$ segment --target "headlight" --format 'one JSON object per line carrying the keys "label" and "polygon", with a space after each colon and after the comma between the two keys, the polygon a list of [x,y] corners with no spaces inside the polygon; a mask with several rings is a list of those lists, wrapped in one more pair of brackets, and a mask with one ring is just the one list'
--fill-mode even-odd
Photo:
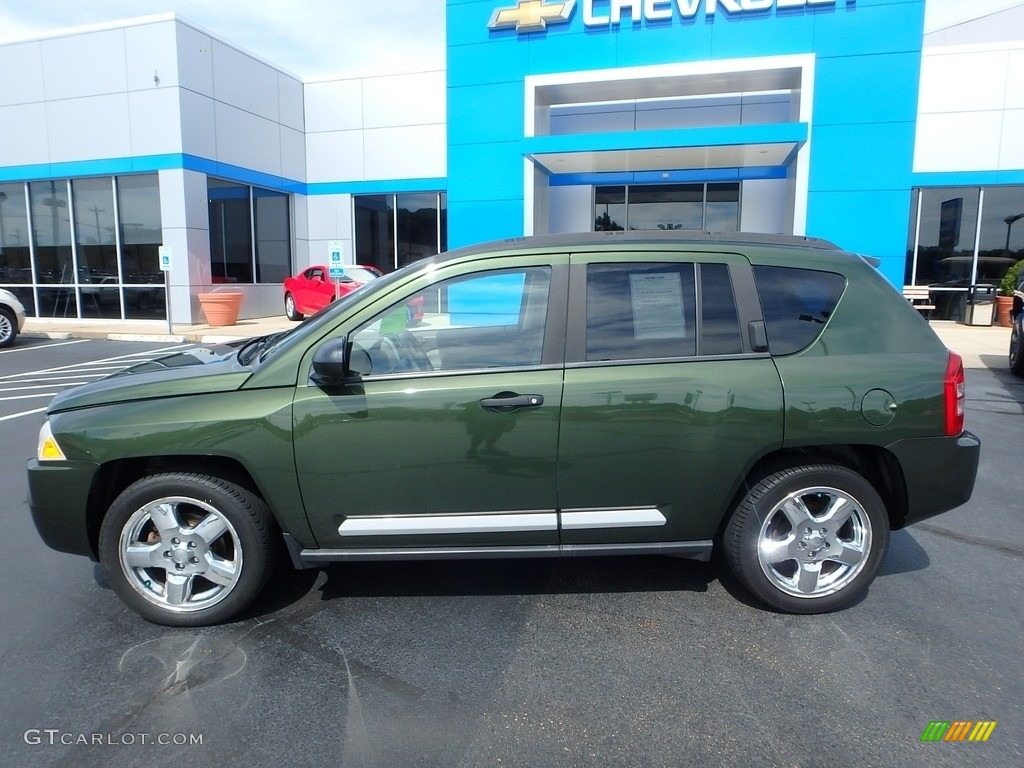
{"label": "headlight", "polygon": [[48,421],[45,421],[40,431],[37,449],[37,460],[41,462],[48,461],[62,461],[66,460],[65,455],[53,435]]}

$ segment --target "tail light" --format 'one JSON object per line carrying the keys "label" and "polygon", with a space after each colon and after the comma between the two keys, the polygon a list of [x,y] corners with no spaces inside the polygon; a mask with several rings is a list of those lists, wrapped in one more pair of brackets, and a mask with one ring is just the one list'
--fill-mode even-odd
{"label": "tail light", "polygon": [[950,351],[944,381],[945,434],[949,436],[959,435],[963,430],[964,426],[965,404],[965,378],[962,358],[957,354]]}

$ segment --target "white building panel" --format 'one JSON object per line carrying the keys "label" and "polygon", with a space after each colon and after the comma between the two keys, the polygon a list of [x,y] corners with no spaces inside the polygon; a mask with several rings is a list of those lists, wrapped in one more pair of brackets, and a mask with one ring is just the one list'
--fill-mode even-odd
{"label": "white building panel", "polygon": [[123,29],[117,29],[43,40],[41,46],[45,94],[48,100],[71,99],[86,96],[124,92],[128,86],[125,68],[125,42]]}
{"label": "white building panel", "polygon": [[303,101],[303,87],[301,82],[283,73],[278,73],[279,112],[281,124],[301,132],[304,128]]}
{"label": "white building panel", "polygon": [[[0,90],[0,106],[40,102],[45,99],[42,62],[41,43],[36,42],[14,45],[0,46],[0,73],[4,73],[3,78],[3,86]],[[17,72],[17,76],[10,75]]]}
{"label": "white building panel", "polygon": [[327,133],[314,133],[306,135],[306,155],[307,181],[311,183],[345,181],[361,181],[365,179],[363,160],[363,131],[338,131]]}
{"label": "white building panel", "polygon": [[215,104],[215,118],[217,141],[216,160],[250,169],[276,175],[281,174],[281,157],[279,127],[277,123],[223,103],[218,100]]}
{"label": "white building panel", "polygon": [[592,187],[588,186],[555,186],[550,188],[548,192],[549,206],[549,233],[554,234],[588,232],[593,228],[593,208]]}
{"label": "white building panel", "polygon": [[46,106],[42,103],[32,103],[19,105],[0,107],[0,165],[8,166],[29,165],[50,162],[49,147],[46,132],[39,129],[46,124]]}
{"label": "white building panel", "polygon": [[[306,206],[309,218],[308,237],[311,242],[310,253],[311,264],[327,262],[327,250],[326,243],[332,240],[343,240],[351,238],[352,228],[352,196],[347,194],[333,194],[331,195],[311,195],[306,198]],[[321,242],[323,247],[318,250],[313,248],[313,241]],[[351,247],[346,253],[351,254]]]}
{"label": "white building panel", "polygon": [[213,96],[213,43],[211,37],[178,20],[176,24],[177,34],[177,59],[179,83],[181,87],[208,96]]}
{"label": "white building panel", "polygon": [[215,111],[213,99],[190,90],[179,89],[181,122],[181,143],[183,152],[201,157],[216,158],[216,137],[214,117]]}
{"label": "white building panel", "polygon": [[[175,21],[168,20],[143,25],[126,27],[124,31],[125,47],[125,62],[127,86],[130,91],[139,90],[148,90],[158,87],[172,87],[178,85],[177,46],[175,35]],[[155,76],[160,82],[154,81]]]}
{"label": "white building panel", "polygon": [[365,131],[364,146],[364,166],[367,179],[400,179],[426,177],[442,177],[446,175],[446,132],[444,124],[436,125],[378,129]]}
{"label": "white building panel", "polygon": [[132,155],[139,156],[182,152],[181,122],[179,93],[177,88],[152,88],[148,90],[128,93],[131,142]]}
{"label": "white building panel", "polygon": [[742,181],[741,210],[741,230],[747,232],[774,234],[784,234],[788,232],[788,221],[789,181],[785,179],[757,179]]}
{"label": "white building panel", "polygon": [[305,181],[306,175],[306,157],[304,136],[301,132],[284,126],[280,126],[281,170],[281,175],[288,179],[298,181]]}
{"label": "white building panel", "polygon": [[214,96],[217,100],[275,122],[279,121],[278,72],[266,64],[219,41],[213,43],[214,83]]}
{"label": "white building panel", "polygon": [[997,111],[919,115],[914,156],[914,172],[975,171],[998,169],[1002,129],[1002,113]]}
{"label": "white building panel", "polygon": [[999,170],[1017,170],[1024,169],[1024,109],[1016,109],[1003,112],[1003,120],[1002,141],[999,158]]}
{"label": "white building panel", "polygon": [[438,71],[394,76],[366,78],[363,90],[363,122],[366,129],[444,123],[446,111],[446,91],[445,72]]}
{"label": "white building panel", "polygon": [[126,157],[131,155],[128,98],[122,89],[121,93],[108,95],[50,101],[46,106],[46,123],[51,162],[61,162]]}
{"label": "white building panel", "polygon": [[956,111],[967,112],[1002,108],[1005,100],[1008,59],[1008,51],[960,51],[954,48],[928,52],[922,58],[921,84],[918,113],[932,113]]}
{"label": "white building panel", "polygon": [[351,130],[360,129],[363,125],[362,100],[363,82],[360,78],[307,83],[304,88],[305,128],[307,133]]}
{"label": "white building panel", "polygon": [[[1008,55],[1008,63],[1006,83],[1005,109],[1019,109],[1024,108],[1024,43],[1021,48],[1017,50],[1010,51]],[[1021,142],[1024,143],[1024,137]]]}

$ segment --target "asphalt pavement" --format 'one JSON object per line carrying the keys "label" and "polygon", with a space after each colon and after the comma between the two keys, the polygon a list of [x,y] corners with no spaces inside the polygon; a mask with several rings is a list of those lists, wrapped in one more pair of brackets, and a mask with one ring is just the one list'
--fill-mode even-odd
{"label": "asphalt pavement", "polygon": [[[1019,649],[1023,628],[1024,536],[1020,524],[1020,443],[1024,382],[1006,372],[1004,330],[952,326],[939,332],[967,361],[967,427],[982,437],[982,461],[974,497],[963,507],[894,534],[883,569],[863,601],[824,617],[775,614],[751,603],[722,565],[661,557],[344,564],[305,572],[279,571],[270,590],[240,620],[210,629],[178,630],[147,624],[118,601],[93,562],[46,549],[28,517],[24,462],[35,450],[45,397],[0,402],[0,523],[4,531],[0,585],[0,766],[341,766],[355,768],[406,766],[853,766],[1018,768],[1024,761],[1024,664]],[[0,356],[0,399],[50,391],[188,341],[26,338]],[[996,721],[985,743],[923,743],[920,738],[932,721]]]}

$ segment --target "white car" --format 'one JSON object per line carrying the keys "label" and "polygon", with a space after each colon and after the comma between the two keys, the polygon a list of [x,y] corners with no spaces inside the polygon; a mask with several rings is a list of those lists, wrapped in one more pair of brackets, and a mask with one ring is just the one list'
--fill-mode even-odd
{"label": "white car", "polygon": [[25,324],[25,311],[24,307],[17,297],[8,290],[0,289],[0,347],[5,347],[11,345]]}

